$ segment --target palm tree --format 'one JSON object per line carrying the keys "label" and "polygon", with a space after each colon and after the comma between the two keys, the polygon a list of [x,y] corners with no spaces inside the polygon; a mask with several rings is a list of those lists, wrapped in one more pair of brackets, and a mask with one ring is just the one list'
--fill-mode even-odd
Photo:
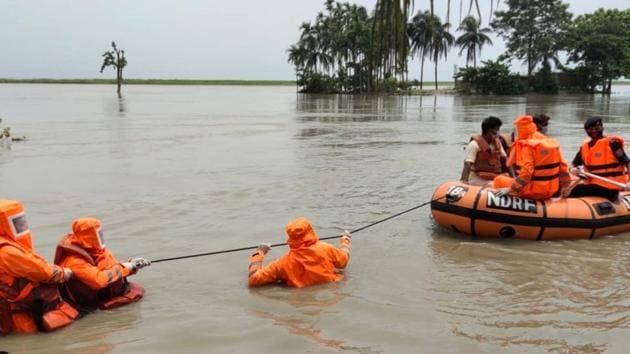
{"label": "palm tree", "polygon": [[461,36],[458,37],[455,43],[457,46],[461,48],[459,53],[460,57],[465,49],[466,51],[466,64],[472,61],[473,63],[473,67],[476,67],[477,51],[481,54],[482,47],[486,44],[492,45],[492,41],[487,34],[491,32],[490,28],[480,28],[480,21],[471,16],[467,16],[457,29],[464,32]]}
{"label": "palm tree", "polygon": [[124,54],[124,50],[117,49],[115,42],[111,43],[113,50],[105,52],[102,56],[104,59],[100,72],[102,73],[104,69],[108,66],[113,66],[117,71],[117,92],[120,97],[121,91],[121,86],[123,79],[123,68],[127,65],[127,61]]}
{"label": "palm tree", "polygon": [[435,17],[434,21],[430,21],[433,27],[433,35],[432,39],[430,43],[430,52],[433,60],[435,64],[435,89],[438,90],[437,77],[437,69],[439,58],[442,57],[447,58],[447,54],[454,41],[453,35],[449,32],[450,24],[446,23],[442,24],[439,18]]}
{"label": "palm tree", "polygon": [[428,11],[421,12],[419,11],[412,19],[408,27],[409,38],[411,43],[411,49],[413,54],[417,54],[420,59],[421,63],[420,87],[421,91],[423,87],[423,75],[425,58],[430,55],[430,43],[432,42],[434,25],[430,24],[435,21],[435,17]]}
{"label": "palm tree", "polygon": [[377,77],[392,76],[402,74],[406,71],[406,66],[409,47],[407,33],[407,22],[409,12],[413,4],[413,0],[377,0],[372,23],[372,30],[370,50],[370,66],[369,70],[370,76],[370,86],[375,73]]}

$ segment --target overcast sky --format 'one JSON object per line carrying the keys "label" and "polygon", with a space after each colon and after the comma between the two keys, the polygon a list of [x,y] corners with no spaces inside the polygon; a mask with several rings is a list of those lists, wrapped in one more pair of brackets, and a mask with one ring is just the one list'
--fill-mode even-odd
{"label": "overcast sky", "polygon": [[[300,24],[304,21],[313,21],[317,13],[323,10],[323,0],[109,0],[54,0],[0,0],[0,78],[107,78],[115,76],[111,67],[103,74],[99,73],[102,52],[109,50],[112,39],[125,50],[128,61],[125,76],[130,78],[294,80],[293,67],[287,63],[286,49],[298,40]],[[569,9],[573,14],[592,13],[599,7],[626,9],[630,7],[630,0],[564,0],[571,5]],[[464,65],[464,58],[458,56],[458,50],[452,48],[447,61],[439,64],[439,80],[451,80],[454,65]],[[485,48],[480,59],[493,59],[505,50],[501,40],[493,37],[494,46]],[[446,0],[436,0],[436,12],[442,19],[446,16]],[[490,0],[479,0],[482,5],[483,22],[487,25]],[[430,0],[415,0],[414,13],[428,8]],[[451,21],[459,19],[459,1],[452,0]],[[348,1],[364,6],[371,12],[377,0]],[[412,62],[410,68],[410,78],[419,78],[419,64]],[[425,78],[433,78],[433,65],[425,68]],[[505,9],[506,5],[502,2],[498,9]]]}

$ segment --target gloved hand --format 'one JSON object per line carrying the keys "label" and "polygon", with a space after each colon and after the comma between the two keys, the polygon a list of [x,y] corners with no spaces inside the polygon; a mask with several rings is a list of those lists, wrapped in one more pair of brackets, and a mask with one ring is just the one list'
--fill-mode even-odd
{"label": "gloved hand", "polygon": [[508,195],[510,191],[510,189],[509,187],[505,187],[497,190],[498,191],[493,194],[498,197],[502,197]]}
{"label": "gloved hand", "polygon": [[341,238],[343,241],[344,239],[350,241],[351,237],[351,235],[349,231],[346,230],[342,233]]}
{"label": "gloved hand", "polygon": [[139,257],[131,260],[132,267],[136,270],[141,269],[151,264],[150,260],[140,257]]}
{"label": "gloved hand", "polygon": [[271,249],[271,245],[268,243],[260,243],[257,249],[259,251],[263,253],[263,255],[266,255]]}
{"label": "gloved hand", "polygon": [[67,281],[72,278],[73,274],[72,270],[68,268],[63,268],[64,276],[64,280]]}
{"label": "gloved hand", "polygon": [[582,177],[584,177],[584,168],[581,164],[580,166],[570,168],[569,171],[572,174]]}
{"label": "gloved hand", "polygon": [[135,270],[131,262],[124,262],[120,264],[128,270],[128,271],[133,272]]}

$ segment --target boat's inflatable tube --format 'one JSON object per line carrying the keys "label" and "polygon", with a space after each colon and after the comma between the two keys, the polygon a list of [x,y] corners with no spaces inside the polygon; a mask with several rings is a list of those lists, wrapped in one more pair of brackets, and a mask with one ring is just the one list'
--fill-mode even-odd
{"label": "boat's inflatable tube", "polygon": [[630,192],[620,192],[619,201],[612,202],[604,198],[594,197],[570,198],[556,198],[542,201],[509,196],[497,197],[494,189],[469,185],[459,182],[448,182],[438,186],[433,195],[431,205],[432,216],[438,224],[449,229],[476,237],[514,238],[534,240],[591,239],[606,235],[613,235],[630,230]]}

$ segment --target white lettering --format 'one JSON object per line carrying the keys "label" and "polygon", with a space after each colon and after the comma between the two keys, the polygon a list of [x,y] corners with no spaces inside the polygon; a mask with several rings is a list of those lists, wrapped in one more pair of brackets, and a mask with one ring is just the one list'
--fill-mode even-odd
{"label": "white lettering", "polygon": [[524,202],[524,211],[530,211],[534,213],[536,212],[536,204],[533,200],[525,199]]}
{"label": "white lettering", "polygon": [[499,207],[500,203],[500,198],[495,195],[494,193],[490,192],[488,192],[487,195],[488,197],[487,202],[487,206],[490,207]]}
{"label": "white lettering", "polygon": [[515,197],[513,203],[514,203],[513,205],[514,209],[521,210],[523,210],[522,203],[523,200],[521,198]]}

